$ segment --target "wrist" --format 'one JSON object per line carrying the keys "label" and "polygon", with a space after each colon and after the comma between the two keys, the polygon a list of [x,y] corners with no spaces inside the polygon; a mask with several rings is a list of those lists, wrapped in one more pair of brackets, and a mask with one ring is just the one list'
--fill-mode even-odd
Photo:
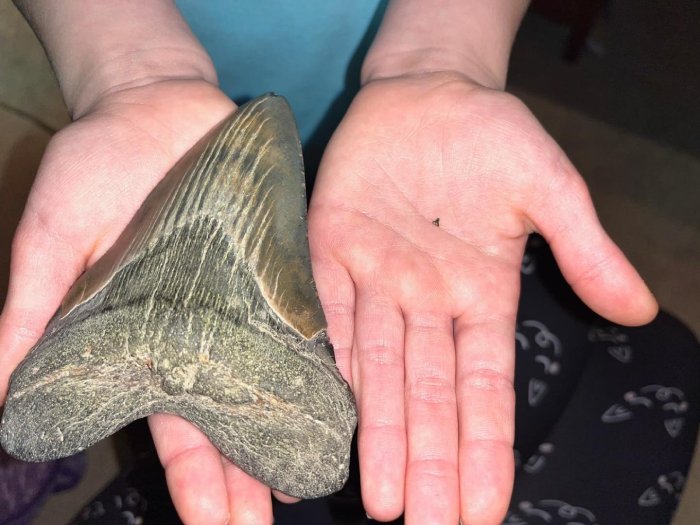
{"label": "wrist", "polygon": [[56,73],[68,109],[74,119],[86,114],[103,97],[117,91],[169,79],[204,80],[216,85],[216,73],[209,57],[192,33],[172,0],[121,0],[117,2],[86,2],[82,0],[62,0],[58,2],[45,2],[29,0],[14,0],[29,22],[42,43]]}
{"label": "wrist", "polygon": [[361,75],[361,82],[363,86],[371,82],[384,79],[432,75],[461,77],[488,88],[501,90],[505,87],[506,72],[494,69],[465,53],[435,48],[428,48],[369,56],[364,62]]}
{"label": "wrist", "polygon": [[511,46],[527,6],[527,0],[438,0],[437,5],[423,0],[392,0],[387,9],[379,31],[363,64],[362,83],[379,79],[442,72],[458,73],[483,86],[495,89],[504,89]]}
{"label": "wrist", "polygon": [[98,56],[87,62],[84,67],[60,82],[67,106],[73,119],[77,119],[84,115],[106,98],[118,92],[150,85],[169,80],[199,80],[217,86],[216,74],[213,65],[205,53],[200,54],[191,50],[167,48],[152,48],[141,50],[126,51],[109,56]]}

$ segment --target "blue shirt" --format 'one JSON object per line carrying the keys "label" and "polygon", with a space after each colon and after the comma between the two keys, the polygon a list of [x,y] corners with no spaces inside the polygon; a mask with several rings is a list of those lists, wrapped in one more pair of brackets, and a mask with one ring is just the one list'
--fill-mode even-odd
{"label": "blue shirt", "polygon": [[178,7],[194,32],[209,53],[217,70],[221,87],[238,104],[270,91],[286,96],[295,115],[303,143],[324,145],[358,89],[361,64],[377,30],[386,6],[386,0],[274,0],[177,0]]}

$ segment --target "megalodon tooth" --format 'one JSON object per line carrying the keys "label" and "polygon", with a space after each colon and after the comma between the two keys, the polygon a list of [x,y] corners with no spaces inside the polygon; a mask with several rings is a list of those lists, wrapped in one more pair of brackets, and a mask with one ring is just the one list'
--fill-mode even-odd
{"label": "megalodon tooth", "polygon": [[283,98],[268,94],[242,106],[191,149],[156,186],[114,245],[73,285],[42,337],[13,374],[0,430],[1,445],[13,456],[28,461],[46,461],[75,454],[137,419],[156,413],[176,414],[195,424],[227,458],[263,483],[292,496],[311,499],[339,490],[347,479],[351,439],[357,422],[353,395],[337,369],[312,275],[306,228],[306,202],[301,148],[292,112]]}

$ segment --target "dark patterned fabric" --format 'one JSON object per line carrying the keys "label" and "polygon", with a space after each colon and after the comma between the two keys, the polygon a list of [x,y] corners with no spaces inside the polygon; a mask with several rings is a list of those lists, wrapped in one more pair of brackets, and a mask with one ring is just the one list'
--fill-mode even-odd
{"label": "dark patterned fabric", "polygon": [[516,339],[516,481],[509,514],[504,523],[509,525],[568,524],[669,524],[682,492],[696,440],[700,415],[700,348],[694,335],[678,321],[662,311],[652,323],[636,329],[614,325],[590,313],[575,297],[556,269],[550,252],[540,238],[533,238],[523,265],[523,289]]}

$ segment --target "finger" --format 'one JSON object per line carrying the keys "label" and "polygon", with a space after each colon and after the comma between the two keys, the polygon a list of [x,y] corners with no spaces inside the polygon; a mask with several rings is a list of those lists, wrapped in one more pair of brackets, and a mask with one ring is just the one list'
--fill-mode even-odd
{"label": "finger", "polygon": [[226,479],[220,453],[209,441],[205,435],[188,422],[176,416],[163,414],[157,414],[149,417],[150,428],[161,463],[165,469],[168,487],[175,507],[181,519],[189,525],[208,524],[225,524],[229,517]]}
{"label": "finger", "polygon": [[355,308],[355,286],[346,269],[334,257],[333,240],[328,238],[328,234],[324,231],[323,212],[315,214],[313,208],[309,214],[309,245],[311,252],[311,261],[319,297],[328,326],[328,335],[333,345],[333,350],[338,369],[348,383],[352,388],[352,368],[351,363]]}
{"label": "finger", "polygon": [[36,220],[25,218],[17,231],[13,244],[10,277],[7,299],[0,320],[0,405],[4,402],[7,391],[9,376],[30,349],[43,333],[46,325],[59,306],[62,299],[83,270],[85,259],[75,252],[68,243],[50,233],[49,229],[40,227]]}
{"label": "finger", "polygon": [[457,416],[455,389],[455,354],[453,340],[453,322],[451,316],[437,316],[433,314],[405,314],[405,367],[406,371],[405,404],[408,445],[405,498],[405,519],[407,524],[442,523],[457,523],[459,514],[458,441]]}
{"label": "finger", "polygon": [[542,234],[550,245],[563,275],[579,296],[588,306],[601,315],[617,323],[628,325],[638,325],[651,321],[659,309],[653,296],[639,275],[621,251],[603,230],[584,182],[562,151],[551,178],[555,182],[543,191],[537,206],[529,214],[538,232]]}
{"label": "finger", "polygon": [[273,515],[270,488],[246,473],[226,459],[222,457],[226,482],[226,489],[228,494],[230,521],[230,525],[256,525],[273,524]]}
{"label": "finger", "polygon": [[353,355],[354,367],[354,388],[358,409],[358,450],[360,465],[362,493],[366,511],[375,519],[386,521],[394,519],[402,513],[404,502],[404,482],[406,458],[406,436],[404,406],[403,316],[397,305],[388,299],[369,293],[363,294],[358,286],[355,320],[355,338]]}
{"label": "finger", "polygon": [[313,272],[319,295],[320,300],[328,325],[328,331],[333,347],[336,363],[340,372],[352,387],[352,380],[351,359],[354,324],[354,309],[355,293],[354,284],[347,271],[343,266],[327,255],[323,255],[326,251],[319,240],[314,241],[312,237],[310,241],[313,266]]}
{"label": "finger", "polygon": [[457,361],[457,395],[459,422],[460,513],[463,524],[490,525],[500,523],[506,512],[512,488],[514,473],[513,445],[514,433],[514,410],[515,400],[513,386],[514,362],[514,312],[503,317],[483,318],[477,320],[464,315],[455,321],[455,338]]}
{"label": "finger", "polygon": [[288,504],[292,504],[297,503],[302,500],[299,498],[293,497],[276,490],[273,490],[272,493],[277,500],[283,503]]}

